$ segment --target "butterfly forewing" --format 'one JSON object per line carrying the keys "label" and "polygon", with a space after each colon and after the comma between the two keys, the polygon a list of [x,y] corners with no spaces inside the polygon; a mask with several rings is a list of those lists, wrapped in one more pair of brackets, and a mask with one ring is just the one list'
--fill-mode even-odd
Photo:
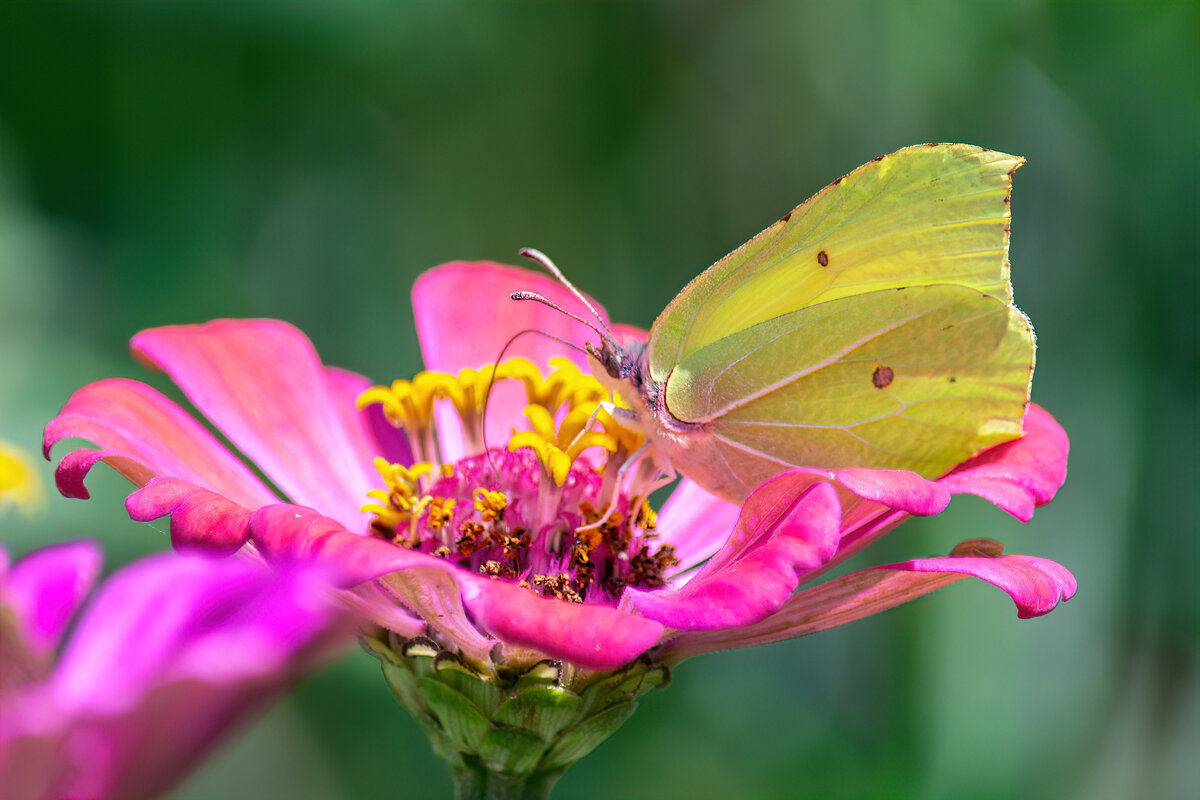
{"label": "butterfly forewing", "polygon": [[969,287],[1008,303],[1011,299],[1007,260],[1011,175],[1022,159],[967,145],[925,145],[908,148],[868,163],[828,187],[693,280],[661,314],[650,333],[649,366],[652,378],[662,382],[677,364],[714,342],[768,320],[815,304],[883,289],[934,284],[954,284]]}

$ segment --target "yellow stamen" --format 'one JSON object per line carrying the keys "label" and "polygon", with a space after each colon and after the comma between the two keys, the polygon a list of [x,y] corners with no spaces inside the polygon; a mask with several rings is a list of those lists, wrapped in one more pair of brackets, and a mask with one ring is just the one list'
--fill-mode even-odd
{"label": "yellow stamen", "polygon": [[480,512],[484,522],[492,522],[501,518],[508,502],[506,494],[501,491],[489,490],[482,488],[476,488],[474,495],[474,502],[476,510]]}
{"label": "yellow stamen", "polygon": [[428,507],[428,516],[427,520],[430,528],[435,531],[439,531],[451,521],[453,514],[453,510],[456,502],[453,498],[433,497]]}
{"label": "yellow stamen", "polygon": [[408,540],[414,540],[416,519],[420,512],[433,498],[422,496],[419,485],[422,477],[432,471],[432,465],[427,462],[421,462],[409,467],[389,462],[385,459],[376,457],[374,466],[388,488],[367,491],[367,496],[379,502],[362,505],[361,511],[376,515],[372,526],[377,530],[395,536],[405,523],[409,523]]}
{"label": "yellow stamen", "polygon": [[617,447],[616,439],[605,433],[597,431],[579,432],[590,416],[590,410],[585,406],[578,407],[569,412],[563,424],[556,429],[553,418],[543,406],[529,405],[523,411],[533,427],[531,431],[515,432],[510,439],[508,447],[511,452],[526,446],[534,451],[545,474],[553,480],[557,486],[563,486],[572,464],[582,451],[590,447],[600,446],[613,453]]}

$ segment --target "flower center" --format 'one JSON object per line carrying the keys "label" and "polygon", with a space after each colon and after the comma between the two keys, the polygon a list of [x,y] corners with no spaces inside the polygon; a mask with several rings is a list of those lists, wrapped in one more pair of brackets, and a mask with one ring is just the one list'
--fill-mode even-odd
{"label": "flower center", "polygon": [[[376,467],[386,487],[367,493],[375,501],[362,508],[373,515],[372,533],[401,545],[453,561],[460,567],[516,583],[538,594],[575,602],[615,604],[625,587],[655,588],[665,585],[665,571],[678,563],[672,546],[654,544],[656,515],[647,502],[655,475],[636,462],[644,437],[622,426],[599,405],[608,395],[602,385],[566,359],[557,358],[546,377],[526,359],[513,359],[483,370],[463,370],[458,376],[424,371],[412,380],[370,389],[359,398],[360,407],[379,402],[388,420],[406,431],[419,461],[410,467],[376,459]],[[525,389],[528,430],[513,431],[505,448],[482,452],[484,407],[491,381],[519,381]],[[479,453],[444,464],[436,435],[439,403],[453,408],[461,425],[464,441]]]}

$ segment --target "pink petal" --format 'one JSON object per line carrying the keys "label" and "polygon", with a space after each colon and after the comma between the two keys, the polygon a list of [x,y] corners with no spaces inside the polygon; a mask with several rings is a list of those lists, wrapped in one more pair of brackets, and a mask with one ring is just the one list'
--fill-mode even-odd
{"label": "pink petal", "polygon": [[948,505],[951,496],[949,490],[935,482],[927,480],[912,472],[896,470],[877,470],[852,468],[826,473],[838,489],[843,511],[841,540],[838,553],[830,562],[805,577],[807,583],[837,565],[845,561],[879,539],[910,516],[926,516],[940,513]]}
{"label": "pink petal", "polygon": [[1070,599],[1076,588],[1075,580],[1065,568],[1049,560],[1023,555],[993,557],[976,556],[932,558],[852,572],[793,595],[778,612],[754,624],[717,631],[688,633],[677,636],[660,653],[660,657],[671,664],[701,653],[768,644],[815,633],[881,612],[971,576],[979,577],[1008,592],[1017,604],[1019,617],[1026,618],[1046,613],[1060,600]]}
{"label": "pink petal", "polygon": [[350,436],[354,450],[367,473],[374,473],[374,457],[382,456],[392,463],[410,465],[414,462],[407,438],[402,431],[388,423],[380,405],[373,405],[361,410],[357,408],[357,398],[374,383],[369,379],[354,372],[333,367],[325,367],[326,375],[333,404],[341,416],[343,425]]}
{"label": "pink petal", "polygon": [[949,573],[974,576],[1003,590],[1012,598],[1018,610],[1018,617],[1024,619],[1043,615],[1054,609],[1060,600],[1068,600],[1076,593],[1077,581],[1066,568],[1050,560],[1026,555],[1004,555],[996,557],[976,556],[954,556],[919,559],[877,568],[881,570],[896,570],[926,573]]}
{"label": "pink petal", "polygon": [[1065,481],[1070,440],[1052,416],[1039,406],[1031,404],[1025,415],[1023,436],[1019,439],[996,446],[965,462],[938,482],[954,493],[972,493],[987,499],[1023,522],[1031,520],[1035,508],[1049,502]]}
{"label": "pink petal", "polygon": [[634,344],[647,344],[649,336],[649,331],[641,327],[624,323],[610,323],[610,328],[615,335],[617,342],[623,346],[627,347]]}
{"label": "pink petal", "polygon": [[797,587],[803,574],[828,562],[837,551],[841,513],[835,489],[827,482],[812,486],[798,497],[788,491],[790,481],[775,479],[756,490],[747,501],[728,547],[682,589],[652,591],[626,590],[626,598],[644,615],[669,627],[690,630],[708,630],[752,624],[776,611]]}
{"label": "pink petal", "polygon": [[949,492],[936,483],[927,480],[912,472],[899,470],[880,470],[853,468],[832,472],[835,480],[851,492],[861,498],[891,509],[919,516],[935,515],[945,509],[950,499]]}
{"label": "pink petal", "polygon": [[249,538],[250,511],[218,494],[198,487],[176,478],[154,478],[126,499],[126,509],[132,519],[147,522],[170,514],[170,528],[173,546],[180,551],[194,548],[219,554],[229,554],[239,549]]}
{"label": "pink petal", "polygon": [[80,541],[47,547],[34,552],[15,562],[5,576],[0,574],[0,607],[7,605],[19,621],[26,646],[37,655],[45,656],[54,650],[61,635],[91,588],[99,572],[102,560],[100,548],[94,542]]}
{"label": "pink petal", "polygon": [[314,510],[289,504],[278,504],[257,509],[253,514],[250,523],[251,536],[261,552],[273,563],[318,563],[329,572],[331,581],[339,587],[348,588],[397,570],[420,566],[446,566],[444,561],[423,553],[398,546],[377,537],[357,535],[346,530],[341,523],[321,515]]}
{"label": "pink petal", "polygon": [[345,421],[349,415],[336,404],[324,368],[307,337],[284,321],[265,320],[218,320],[201,325],[171,326],[143,331],[132,339],[132,349],[139,358],[166,371],[194,404],[273,480],[292,500],[315,507],[353,527],[365,528],[366,518],[359,510],[367,490],[379,482],[363,463]]}
{"label": "pink petal", "polygon": [[883,611],[963,579],[966,575],[884,571],[868,569],[847,574],[795,594],[774,614],[754,624],[720,630],[683,633],[671,640],[660,653],[661,658],[672,664],[702,653],[769,644],[819,632]]}
{"label": "pink petal", "polygon": [[[546,274],[491,262],[451,262],[427,271],[416,280],[412,292],[415,322],[426,369],[456,374],[463,368],[475,369],[497,362],[506,343],[523,331],[540,331],[581,347],[586,341],[598,342],[598,335],[585,325],[534,301],[512,301],[509,295],[518,290],[533,291],[590,322],[592,314],[563,286]],[[488,402],[486,438],[489,447],[503,447],[513,426],[522,424],[526,395],[520,386],[504,380],[494,387]],[[550,338],[534,333],[522,333],[504,352],[504,358],[524,357],[546,372],[550,357],[566,356],[587,373],[590,369],[587,356]],[[439,437],[446,460],[468,455],[453,425],[458,416],[448,413],[438,413]],[[606,318],[603,308],[592,301],[599,313]]]}
{"label": "pink petal", "polygon": [[155,474],[173,476],[220,493],[240,504],[254,506],[275,502],[274,494],[195,420],[162,394],[142,383],[126,379],[115,378],[95,382],[76,391],[61,412],[46,426],[43,448],[47,458],[55,443],[70,436],[88,439],[101,447],[104,451],[74,451],[59,466],[56,477],[61,492],[67,497],[88,498],[82,479],[98,459],[103,459],[139,486]]}
{"label": "pink petal", "polygon": [[[369,582],[379,578],[394,598],[401,597],[469,655],[477,659],[485,659],[492,644],[479,633],[458,600],[459,589],[455,580],[430,579],[421,584],[420,575],[431,572],[456,576],[462,573],[444,560],[370,536],[361,536],[348,532],[339,524],[308,509],[282,504],[259,509],[252,517],[251,530],[255,543],[266,558],[274,563],[311,563],[321,565],[336,586],[354,590],[364,599],[360,609],[377,622],[403,635],[412,635],[412,618],[405,613],[399,617],[400,627],[393,627],[382,612],[380,592],[368,589]],[[403,576],[408,571],[415,573],[417,586],[413,587],[413,579]]]}
{"label": "pink petal", "polygon": [[658,531],[661,543],[674,545],[680,564],[672,570],[672,574],[688,570],[712,556],[725,541],[733,530],[740,510],[737,506],[713,495],[689,479],[683,478],[664,505],[658,517]]}
{"label": "pink petal", "polygon": [[393,596],[377,583],[366,583],[352,589],[348,593],[357,616],[367,620],[387,630],[395,632],[405,638],[410,638],[427,633],[427,627],[425,622],[407,613],[397,605]]}
{"label": "pink petal", "polygon": [[831,485],[836,491],[842,517],[840,525],[842,530],[838,552],[831,564],[847,558],[847,550],[863,532],[862,525],[874,531],[881,516],[896,516],[901,519],[908,514],[935,514],[944,509],[951,495],[944,487],[906,471],[851,469],[835,471],[825,471],[801,468],[788,471],[765,482],[752,493],[743,507],[738,531],[705,567],[706,572],[714,570],[736,557],[745,544],[739,537],[760,529],[755,517],[771,517],[815,485]]}
{"label": "pink petal", "polygon": [[427,620],[443,637],[455,643],[465,655],[479,662],[488,661],[496,641],[481,633],[465,610],[458,578],[462,573],[444,562],[431,566],[419,566],[396,571],[382,576],[378,582],[393,596],[393,605],[398,601],[422,619]]}
{"label": "pink petal", "polygon": [[654,644],[662,632],[661,624],[607,607],[575,604],[539,597],[516,585],[466,572],[439,558],[403,548],[379,538],[352,535],[335,522],[296,506],[278,505],[257,510],[251,524],[254,540],[266,557],[274,562],[311,561],[332,570],[335,584],[348,587],[378,578],[443,634],[457,641],[475,657],[483,658],[493,643],[480,637],[480,628],[505,644],[534,647],[553,657],[569,659],[585,667],[610,668],[626,663]]}
{"label": "pink petal", "polygon": [[470,575],[461,582],[464,602],[479,625],[506,644],[533,647],[552,657],[568,660],[582,667],[600,670],[613,669],[633,660],[655,644],[665,631],[660,623],[606,606],[574,604],[551,598],[537,597],[525,589],[501,580]]}
{"label": "pink petal", "polygon": [[84,479],[96,463],[102,461],[135,485],[143,486],[157,474],[140,461],[112,451],[88,449],[80,449],[68,453],[56,467],[55,478],[57,488],[64,497],[75,499],[88,499],[90,495],[84,483]]}
{"label": "pink petal", "polygon": [[[591,313],[560,283],[544,273],[493,262],[470,262],[458,261],[441,265],[427,271],[416,280],[412,292],[415,321],[425,365],[428,369],[456,373],[463,368],[474,368],[495,363],[503,345],[514,335],[523,330],[538,330],[580,346],[586,342],[598,340],[597,334],[585,325],[536,302],[510,300],[510,294],[520,290],[532,291],[587,320],[592,321]],[[523,356],[543,368],[552,356],[566,356],[587,371],[587,357],[544,336],[528,334],[516,340],[506,353],[506,357]],[[607,322],[607,317],[601,305],[589,299]]]}

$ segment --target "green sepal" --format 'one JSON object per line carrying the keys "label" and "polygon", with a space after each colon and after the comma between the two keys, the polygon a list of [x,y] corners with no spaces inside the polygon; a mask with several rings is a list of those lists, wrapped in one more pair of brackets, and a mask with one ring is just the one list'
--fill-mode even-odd
{"label": "green sepal", "polygon": [[636,702],[626,701],[613,706],[589,718],[560,736],[543,758],[539,768],[546,770],[551,770],[565,768],[594,749],[620,727],[636,709]]}
{"label": "green sepal", "polygon": [[488,731],[477,752],[482,760],[492,771],[515,775],[526,775],[536,770],[548,746],[546,741],[534,734],[522,729],[500,725],[495,725]]}
{"label": "green sepal", "polygon": [[460,751],[477,753],[491,725],[490,720],[462,693],[432,677],[422,677],[417,679],[417,685],[423,698],[450,738],[457,746]]}
{"label": "green sepal", "polygon": [[434,751],[447,762],[454,776],[456,797],[543,797],[565,769],[600,744],[629,718],[640,695],[669,681],[669,670],[644,657],[613,673],[582,671],[567,663],[554,660],[490,663],[468,662],[458,653],[445,650],[426,637],[402,639],[366,639],[363,646],[380,660],[385,678],[396,699],[410,711],[429,738]]}
{"label": "green sepal", "polygon": [[474,672],[458,662],[435,660],[433,665],[435,671],[432,677],[466,696],[482,714],[490,718],[505,698],[492,679]]}
{"label": "green sepal", "polygon": [[550,742],[559,732],[576,718],[581,704],[579,696],[561,687],[545,686],[529,686],[501,704],[492,717],[495,721],[531,731],[546,742]]}

